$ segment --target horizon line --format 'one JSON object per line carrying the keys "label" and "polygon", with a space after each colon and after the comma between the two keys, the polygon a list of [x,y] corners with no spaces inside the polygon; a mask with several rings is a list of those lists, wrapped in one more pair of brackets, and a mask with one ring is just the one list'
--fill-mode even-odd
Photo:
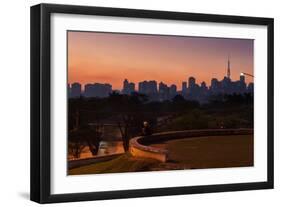
{"label": "horizon line", "polygon": [[[129,79],[125,78],[120,82],[123,82],[128,79],[129,83],[134,83],[136,87],[137,85],[138,87],[139,83],[147,81],[148,82],[152,81],[156,81],[157,86],[161,83],[162,83],[170,87],[170,86],[175,85],[178,89],[177,83],[176,85],[175,83],[169,84],[164,83],[166,82],[154,80],[153,79],[149,80],[144,80],[136,82],[138,83],[132,82],[130,82]],[[70,82],[66,83],[70,85],[77,83],[84,87],[85,85],[90,84],[108,84],[112,86],[112,84],[108,82],[100,83],[102,82],[90,82],[84,83],[84,84],[77,81],[75,81],[71,83]],[[200,83],[194,82],[200,86],[203,82],[205,83],[208,88],[209,86],[210,88],[211,84],[209,85],[208,86],[206,81],[201,81]],[[183,83],[186,82],[188,85],[188,79],[191,78],[195,78],[195,82],[196,81],[196,78],[193,76],[191,76],[185,81],[182,81],[181,84]],[[224,76],[223,79],[219,80],[218,78],[211,78],[211,80],[210,82],[214,79],[218,80],[219,82],[223,80],[225,78],[229,78],[226,76]],[[250,83],[254,83],[254,81],[246,82],[245,80],[246,85],[249,85]],[[239,81],[239,79],[235,80],[232,80],[230,77],[229,79],[233,82]],[[123,89],[123,85],[122,88],[118,89],[111,89],[114,90],[121,90]],[[245,75],[240,75],[240,77],[243,76],[245,77]],[[181,87],[178,87],[180,88],[183,86],[181,85]],[[250,77],[253,78],[255,77]],[[137,86],[136,88],[138,88]]]}

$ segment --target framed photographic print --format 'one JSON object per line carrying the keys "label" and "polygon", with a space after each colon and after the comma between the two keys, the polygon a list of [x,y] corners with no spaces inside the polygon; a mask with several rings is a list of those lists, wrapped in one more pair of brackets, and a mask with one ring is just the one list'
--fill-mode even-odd
{"label": "framed photographic print", "polygon": [[231,191],[273,188],[273,18],[232,16],[113,8],[44,4],[31,6],[31,200],[42,203],[94,200]]}

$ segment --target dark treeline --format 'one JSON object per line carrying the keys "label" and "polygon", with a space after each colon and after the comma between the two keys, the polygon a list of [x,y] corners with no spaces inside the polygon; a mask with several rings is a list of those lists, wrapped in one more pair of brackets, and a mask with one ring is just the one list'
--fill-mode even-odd
{"label": "dark treeline", "polygon": [[103,129],[105,125],[111,125],[117,128],[121,135],[125,152],[129,149],[129,140],[133,137],[143,134],[144,121],[148,123],[153,132],[159,132],[175,130],[199,129],[214,128],[253,128],[253,96],[249,94],[218,95],[210,97],[208,103],[200,104],[196,101],[186,100],[181,95],[177,95],[171,100],[160,102],[150,102],[147,96],[142,94],[136,93],[129,95],[125,95],[116,93],[112,93],[108,98],[84,98],[68,99],[69,153],[78,159],[81,152],[86,145],[95,156],[98,152],[99,144],[102,139]]}

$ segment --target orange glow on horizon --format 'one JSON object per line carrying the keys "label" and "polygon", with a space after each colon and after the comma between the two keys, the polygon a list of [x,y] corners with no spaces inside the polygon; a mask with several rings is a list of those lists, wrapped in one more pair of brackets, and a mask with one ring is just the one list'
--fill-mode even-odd
{"label": "orange glow on horizon", "polygon": [[[163,82],[169,85],[176,84],[179,91],[181,87],[183,81],[187,81],[190,76],[195,77],[198,84],[205,81],[209,87],[212,78],[216,78],[220,81],[226,75],[228,54],[231,54],[231,76],[232,80],[238,80],[241,72],[253,74],[253,40],[191,37],[166,36],[154,35],[139,35],[112,33],[82,32],[68,32],[68,83],[78,82],[84,85],[87,83],[108,83],[112,85],[113,89],[122,89],[124,78],[136,84],[136,88],[138,88],[138,83],[145,80],[156,80],[158,83]],[[246,83],[253,82],[253,78],[246,76]]]}

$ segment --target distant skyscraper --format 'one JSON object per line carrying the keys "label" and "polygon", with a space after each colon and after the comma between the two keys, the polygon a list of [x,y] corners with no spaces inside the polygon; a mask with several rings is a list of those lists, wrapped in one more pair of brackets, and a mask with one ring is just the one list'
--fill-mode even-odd
{"label": "distant skyscraper", "polygon": [[228,57],[227,71],[227,78],[231,79],[230,78],[231,74],[230,69],[230,61]]}
{"label": "distant skyscraper", "polygon": [[254,84],[252,82],[248,84],[247,91],[248,93],[252,93],[253,95],[254,91]]}
{"label": "distant skyscraper", "polygon": [[131,82],[130,82],[128,86],[128,87],[130,94],[134,92],[135,92],[135,83]]}
{"label": "distant skyscraper", "polygon": [[196,100],[197,100],[197,97],[200,96],[200,88],[198,84],[196,84],[196,79],[193,77],[189,77],[188,82],[187,97],[187,99]]}
{"label": "distant skyscraper", "polygon": [[215,93],[213,94],[219,93],[219,88],[220,84],[218,80],[219,79],[213,78],[212,77],[210,89],[212,93]]}
{"label": "distant skyscraper", "polygon": [[135,84],[131,82],[130,84],[129,82],[126,78],[123,83],[123,88],[122,93],[125,94],[129,95],[135,91]]}
{"label": "distant skyscraper", "polygon": [[188,88],[194,88],[196,84],[196,81],[194,77],[190,77],[188,83]]}
{"label": "distant skyscraper", "polygon": [[240,82],[246,83],[245,82],[245,76],[244,75],[240,75]]}
{"label": "distant skyscraper", "polygon": [[224,77],[222,81],[221,80],[221,84],[223,92],[224,93],[229,94],[233,93],[233,85],[231,79],[227,77]]}
{"label": "distant skyscraper", "polygon": [[158,90],[157,89],[157,82],[155,81],[149,81],[149,93],[153,94],[157,94]]}
{"label": "distant skyscraper", "polygon": [[205,91],[208,90],[208,89],[205,82],[203,81],[201,84],[201,89]]}
{"label": "distant skyscraper", "polygon": [[139,93],[146,94],[147,92],[147,81],[142,81],[144,82],[139,82],[139,88],[138,86],[139,90]]}
{"label": "distant skyscraper", "polygon": [[73,98],[77,98],[81,96],[81,84],[76,82],[72,84],[71,87],[71,97]]}
{"label": "distant skyscraper", "polygon": [[169,98],[169,87],[165,84],[162,82],[160,82],[159,85],[159,100],[161,101],[168,100]]}
{"label": "distant skyscraper", "polygon": [[123,82],[123,92],[127,89],[129,82],[126,78]]}
{"label": "distant skyscraper", "polygon": [[167,87],[168,89],[168,86],[162,82],[160,82],[159,85],[159,93],[164,93],[166,89]]}
{"label": "distant skyscraper", "polygon": [[238,83],[237,84],[238,88],[236,92],[239,93],[244,93],[246,90],[245,76],[244,75],[240,75],[240,79]]}
{"label": "distant skyscraper", "polygon": [[84,97],[94,97],[93,90],[93,84],[88,84],[84,85]]}
{"label": "distant skyscraper", "polygon": [[183,81],[185,82],[182,82],[182,95],[185,96],[187,92],[187,82]]}
{"label": "distant skyscraper", "polygon": [[173,84],[172,84],[169,89],[169,94],[170,98],[174,98],[177,94],[177,86]]}
{"label": "distant skyscraper", "polygon": [[157,88],[157,82],[153,80],[151,81],[144,81],[139,83],[139,92],[145,94],[149,95],[153,94],[157,94],[158,93]]}

